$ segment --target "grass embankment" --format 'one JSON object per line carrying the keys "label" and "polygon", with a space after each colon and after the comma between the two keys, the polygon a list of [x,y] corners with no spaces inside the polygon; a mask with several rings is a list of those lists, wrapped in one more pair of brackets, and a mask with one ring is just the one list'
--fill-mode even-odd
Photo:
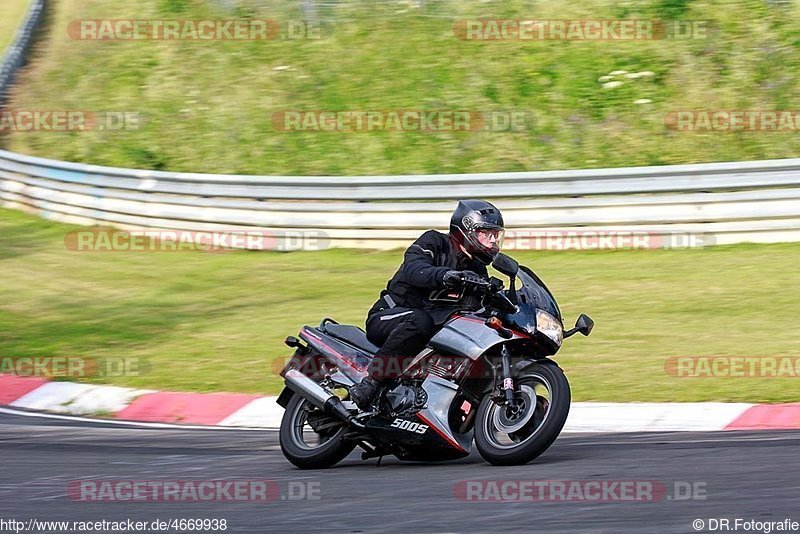
{"label": "grass embankment", "polygon": [[1,58],[6,48],[12,41],[24,17],[26,10],[30,4],[30,0],[3,0],[0,4],[0,56]]}
{"label": "grass embankment", "polygon": [[[654,0],[622,3],[608,0],[545,1],[431,2],[419,9],[416,2],[344,2],[319,6],[319,15],[328,19],[319,40],[225,41],[160,41],[106,42],[71,40],[65,31],[70,21],[81,19],[161,18],[184,19],[247,17],[281,20],[302,18],[300,2],[225,2],[206,0],[54,0],[49,29],[15,92],[13,106],[21,109],[119,111],[141,112],[140,130],[73,133],[16,133],[3,143],[9,149],[47,157],[128,167],[205,172],[319,175],[486,172],[621,166],[792,157],[800,154],[800,135],[792,133],[676,133],[665,128],[664,114],[678,110],[791,110],[800,107],[800,4],[752,0],[732,2],[693,2],[689,0]],[[532,112],[533,118],[522,133],[397,133],[283,133],[272,128],[271,113],[286,110],[385,110],[389,109],[466,110],[512,110]],[[454,21],[478,17],[550,19],[684,19],[712,21],[707,37],[681,40],[633,41],[464,41],[454,37]],[[604,89],[609,79],[623,84]],[[613,71],[628,71],[604,80]]]}
{"label": "grass embankment", "polygon": [[[290,353],[281,340],[304,324],[317,324],[324,315],[363,326],[364,314],[399,262],[401,253],[340,250],[294,253],[233,252],[225,254],[200,253],[70,252],[62,240],[71,227],[0,209],[0,357],[71,356],[142,359],[150,365],[142,375],[89,381],[171,390],[277,393],[281,383],[272,370]],[[796,401],[798,378],[677,378],[665,372],[665,361],[672,356],[799,356],[800,350],[795,329],[800,290],[797,280],[800,244],[722,246],[703,250],[515,253],[516,257],[536,270],[555,292],[568,322],[584,311],[596,320],[595,332],[588,338],[571,338],[557,357],[572,382],[576,401]]]}

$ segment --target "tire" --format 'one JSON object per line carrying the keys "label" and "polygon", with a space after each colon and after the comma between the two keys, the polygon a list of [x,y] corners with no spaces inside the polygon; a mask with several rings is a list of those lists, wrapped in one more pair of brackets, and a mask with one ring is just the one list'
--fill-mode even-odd
{"label": "tire", "polygon": [[353,442],[349,442],[341,439],[347,429],[344,424],[332,434],[326,436],[326,440],[321,442],[317,445],[310,445],[302,441],[296,429],[298,422],[306,420],[307,408],[315,409],[305,399],[298,394],[294,394],[287,405],[281,423],[279,434],[279,440],[282,452],[289,461],[300,469],[319,469],[331,467],[349,455],[357,445]]}
{"label": "tire", "polygon": [[[522,465],[541,455],[558,437],[566,421],[569,411],[571,399],[570,387],[567,379],[562,370],[553,363],[535,363],[525,369],[515,380],[519,397],[525,400],[525,410],[518,420],[523,423],[526,417],[530,417],[521,429],[507,434],[508,438],[506,443],[501,443],[494,431],[498,430],[497,423],[515,422],[508,415],[505,407],[494,403],[490,394],[485,395],[478,409],[475,424],[475,440],[478,451],[485,460],[494,465]],[[533,414],[528,416],[528,409],[532,396],[536,398],[536,407]],[[550,399],[538,394],[536,387],[546,387]],[[514,425],[510,424],[503,429],[514,429]]]}

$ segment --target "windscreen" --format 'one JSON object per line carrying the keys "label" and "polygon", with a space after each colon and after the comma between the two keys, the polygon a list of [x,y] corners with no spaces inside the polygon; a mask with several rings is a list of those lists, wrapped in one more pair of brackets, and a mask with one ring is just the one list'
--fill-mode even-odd
{"label": "windscreen", "polygon": [[522,288],[518,288],[518,300],[522,301],[524,299],[534,304],[536,308],[541,309],[545,311],[563,322],[560,311],[554,297],[541,279],[527,267],[521,266],[518,275],[518,281]]}
{"label": "windscreen", "polygon": [[554,298],[544,284],[534,273],[524,266],[520,266],[517,276],[517,303],[519,311],[513,314],[506,315],[506,321],[513,327],[532,334],[535,330],[536,324],[536,309],[540,309],[562,321],[560,311]]}

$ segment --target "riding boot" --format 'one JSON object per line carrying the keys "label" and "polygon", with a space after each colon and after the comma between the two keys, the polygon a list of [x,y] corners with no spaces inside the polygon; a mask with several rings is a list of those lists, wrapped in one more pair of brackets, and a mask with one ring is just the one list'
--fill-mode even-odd
{"label": "riding boot", "polygon": [[368,376],[361,380],[361,382],[350,388],[350,397],[361,410],[365,411],[369,410],[373,400],[377,392],[384,382],[385,381]]}

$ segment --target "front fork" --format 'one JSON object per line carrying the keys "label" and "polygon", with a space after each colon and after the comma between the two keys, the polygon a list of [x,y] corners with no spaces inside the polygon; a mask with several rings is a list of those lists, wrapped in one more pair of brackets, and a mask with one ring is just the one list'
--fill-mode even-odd
{"label": "front fork", "polygon": [[512,408],[516,407],[516,402],[511,364],[511,356],[507,347],[504,343],[501,347],[502,377],[502,387],[507,405]]}

